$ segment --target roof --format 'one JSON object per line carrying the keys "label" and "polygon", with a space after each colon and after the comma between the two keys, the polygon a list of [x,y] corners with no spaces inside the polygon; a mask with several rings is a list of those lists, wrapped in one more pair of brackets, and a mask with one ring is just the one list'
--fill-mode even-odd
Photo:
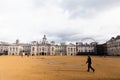
{"label": "roof", "polygon": [[116,40],[120,39],[120,35],[119,35],[115,38]]}

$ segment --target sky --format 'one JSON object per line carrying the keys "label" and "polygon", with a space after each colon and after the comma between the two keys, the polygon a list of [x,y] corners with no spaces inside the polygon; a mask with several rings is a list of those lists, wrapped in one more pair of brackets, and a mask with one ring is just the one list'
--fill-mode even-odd
{"label": "sky", "polygon": [[21,43],[22,42],[41,41],[43,37],[43,35],[47,35],[48,41],[63,42],[69,42],[94,41],[101,43],[105,43],[107,41],[112,37],[117,37],[115,36],[120,35],[120,0],[0,0],[0,41],[9,42],[15,42],[16,39],[19,39]]}

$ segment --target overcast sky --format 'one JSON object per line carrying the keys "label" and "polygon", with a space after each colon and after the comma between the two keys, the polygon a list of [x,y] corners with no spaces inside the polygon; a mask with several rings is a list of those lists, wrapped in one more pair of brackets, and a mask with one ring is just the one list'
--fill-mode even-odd
{"label": "overcast sky", "polygon": [[44,34],[47,35],[49,41],[63,42],[66,41],[72,42],[89,40],[93,39],[98,42],[103,43],[110,39],[111,37],[115,37],[120,34],[120,0],[0,0],[0,41],[10,42],[14,42],[17,38],[18,39],[22,42],[30,42],[34,40],[39,41],[41,40]]}

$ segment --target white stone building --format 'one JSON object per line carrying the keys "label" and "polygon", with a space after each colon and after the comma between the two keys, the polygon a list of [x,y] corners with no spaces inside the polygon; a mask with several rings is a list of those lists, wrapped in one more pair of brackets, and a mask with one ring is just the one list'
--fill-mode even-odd
{"label": "white stone building", "polygon": [[66,48],[66,54],[70,56],[75,56],[77,54],[76,49],[76,45],[71,43],[67,45]]}
{"label": "white stone building", "polygon": [[33,41],[31,47],[31,55],[49,55],[53,56],[58,55],[62,56],[67,55],[76,55],[76,46],[73,44],[66,45],[65,43],[61,43],[60,45],[55,44],[55,43],[53,40],[50,44],[47,40],[46,36],[45,34],[41,43],[36,42],[38,41]]}
{"label": "white stone building", "polygon": [[84,44],[81,42],[77,42],[76,45],[76,52],[79,54],[97,54],[96,47],[97,43],[95,42],[89,43],[91,44],[84,43]]}
{"label": "white stone building", "polygon": [[9,44],[5,42],[0,42],[0,55],[5,54],[7,55],[8,54],[8,50]]}
{"label": "white stone building", "polygon": [[8,44],[4,43],[0,44],[0,53],[5,53],[5,52],[9,55],[20,55],[24,53],[25,55],[29,54],[32,55],[36,55],[51,56],[58,56],[56,55],[61,56],[66,56],[64,55],[70,56],[74,56],[79,54],[77,53],[85,53],[83,54],[88,53],[95,53],[95,43],[87,44],[88,43],[84,44],[79,42],[75,44],[71,43],[67,44],[63,43],[58,44],[60,45],[57,44],[53,41],[50,42],[50,44],[47,40],[47,38],[45,34],[42,40],[43,41],[37,42],[39,41],[33,41],[29,44],[25,44],[24,42],[24,44],[19,42],[19,40],[16,40],[16,43],[10,44]]}
{"label": "white stone building", "polygon": [[19,40],[16,40],[16,43],[10,44],[9,43],[8,50],[8,55],[22,55],[23,53],[28,54],[30,53],[31,45],[29,44],[19,43]]}
{"label": "white stone building", "polygon": [[59,45],[54,43],[56,42],[52,41],[50,44],[47,40],[46,35],[44,35],[42,42],[38,43],[40,42],[34,41],[32,42],[31,49],[31,55],[51,55],[52,56],[57,55],[64,56],[65,55],[70,56],[74,56],[78,54],[79,52],[88,53],[86,52],[91,53],[95,53],[95,51],[96,43],[86,44],[88,43],[84,44],[82,42],[82,46],[81,44],[76,44],[76,45],[71,43],[69,44],[62,43]]}
{"label": "white stone building", "polygon": [[23,47],[21,45],[11,44],[10,46],[9,44],[8,51],[8,55],[20,55],[23,50]]}
{"label": "white stone building", "polygon": [[55,43],[54,42],[48,43],[46,36],[44,35],[42,42],[33,41],[31,45],[31,49],[30,54],[33,55],[55,55]]}
{"label": "white stone building", "polygon": [[116,38],[112,37],[108,42],[107,40],[107,51],[108,55],[120,55],[120,37],[119,34]]}

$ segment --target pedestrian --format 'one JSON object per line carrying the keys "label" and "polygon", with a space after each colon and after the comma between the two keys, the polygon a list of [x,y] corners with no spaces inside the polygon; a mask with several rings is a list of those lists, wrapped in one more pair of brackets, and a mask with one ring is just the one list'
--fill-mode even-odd
{"label": "pedestrian", "polygon": [[29,53],[27,53],[27,57],[29,57]]}
{"label": "pedestrian", "polygon": [[88,63],[88,68],[87,70],[89,73],[90,69],[94,72],[96,70],[91,66],[92,62],[91,57],[89,55],[86,62],[87,65]]}
{"label": "pedestrian", "polygon": [[22,58],[23,56],[22,52],[21,54],[20,54]]}

